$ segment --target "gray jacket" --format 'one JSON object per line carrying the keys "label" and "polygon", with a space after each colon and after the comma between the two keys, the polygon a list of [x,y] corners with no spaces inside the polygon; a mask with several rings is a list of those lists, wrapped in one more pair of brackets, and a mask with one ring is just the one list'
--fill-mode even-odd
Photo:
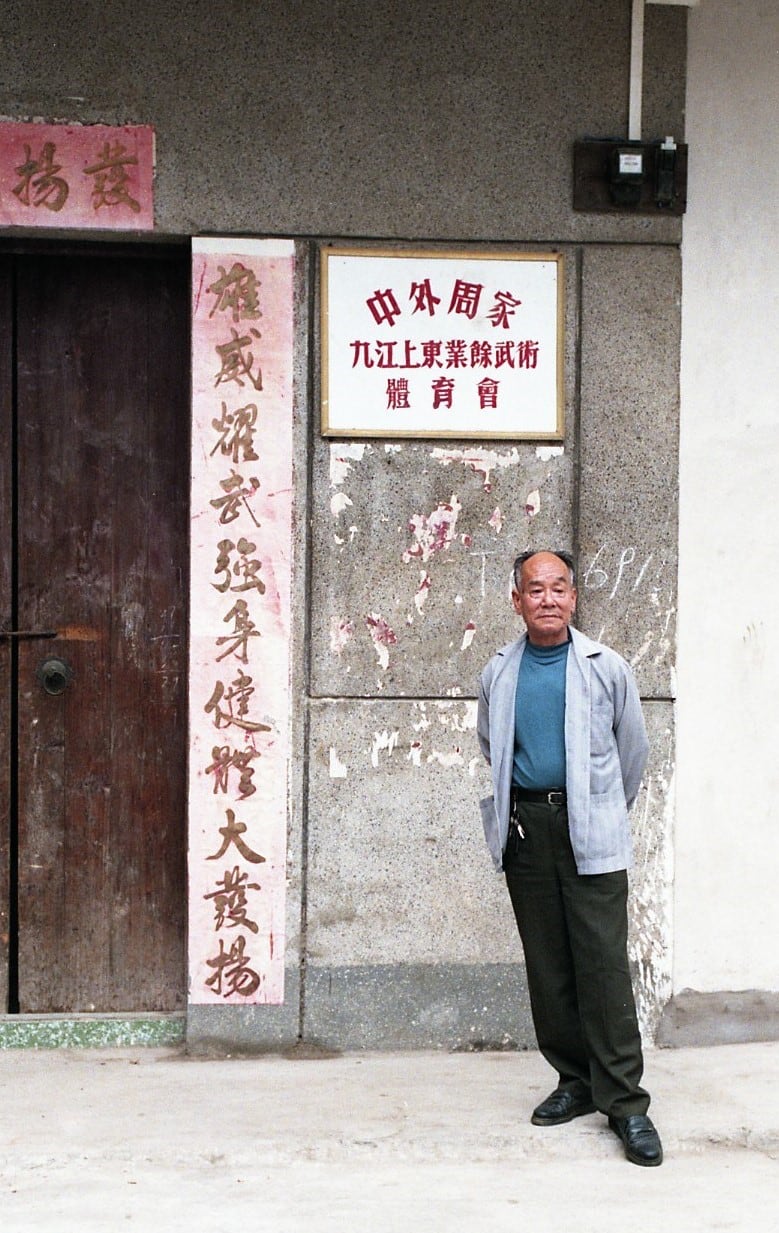
{"label": "gray jacket", "polygon": [[[639,696],[630,667],[616,652],[570,627],[571,641],[566,670],[565,740],[569,831],[579,874],[594,874],[628,868],[631,857],[631,841],[628,812],[637,794],[649,750]],[[491,766],[494,795],[480,802],[485,835],[496,868],[500,871],[508,833],[515,730],[515,698],[519,668],[527,638],[526,634],[497,653],[486,666],[479,681],[477,733],[481,749]]]}

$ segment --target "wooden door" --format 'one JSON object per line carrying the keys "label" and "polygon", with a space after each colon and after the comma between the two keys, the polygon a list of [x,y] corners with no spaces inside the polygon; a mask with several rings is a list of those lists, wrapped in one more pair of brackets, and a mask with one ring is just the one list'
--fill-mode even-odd
{"label": "wooden door", "polygon": [[185,1001],[186,837],[186,632],[189,403],[189,289],[187,257],[166,252],[99,253],[15,256],[4,259],[0,287],[0,376],[10,474],[0,484],[3,523],[2,627],[12,635],[0,640],[8,753],[4,757],[8,822],[5,840],[9,1009],[29,1013],[172,1010]]}

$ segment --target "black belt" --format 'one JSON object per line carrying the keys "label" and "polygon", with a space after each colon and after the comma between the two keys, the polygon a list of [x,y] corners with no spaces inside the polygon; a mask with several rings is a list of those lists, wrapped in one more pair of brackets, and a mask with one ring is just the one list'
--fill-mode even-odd
{"label": "black belt", "polygon": [[534,803],[540,803],[558,806],[566,805],[568,795],[564,789],[556,788],[540,790],[533,790],[514,785],[511,789],[512,800],[524,801]]}

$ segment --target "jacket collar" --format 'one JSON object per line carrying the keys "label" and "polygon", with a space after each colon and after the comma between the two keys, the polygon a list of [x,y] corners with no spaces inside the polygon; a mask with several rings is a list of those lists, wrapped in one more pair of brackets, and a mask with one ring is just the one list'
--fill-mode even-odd
{"label": "jacket collar", "polygon": [[[573,626],[568,626],[574,651],[578,659],[588,658],[600,654],[603,648],[601,644],[591,639]],[[527,642],[527,635],[525,631],[518,639],[500,649],[497,654],[506,660],[506,668],[515,659],[520,658]]]}

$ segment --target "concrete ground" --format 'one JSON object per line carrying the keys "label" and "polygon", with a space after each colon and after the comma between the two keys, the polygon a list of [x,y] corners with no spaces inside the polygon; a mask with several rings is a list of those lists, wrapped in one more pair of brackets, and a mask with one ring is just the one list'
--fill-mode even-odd
{"label": "concrete ground", "polygon": [[551,1071],[537,1054],[356,1054],[332,1058],[278,1057],[236,1060],[193,1060],[174,1050],[16,1051],[0,1052],[0,1224],[4,1233],[109,1233],[132,1228],[160,1233],[233,1233],[240,1229],[295,1233],[502,1233],[509,1230],[591,1233],[649,1227],[666,1231],[733,1230],[766,1233],[779,1231],[779,1043],[649,1051],[645,1079],[653,1095],[652,1114],[664,1141],[666,1161],[658,1170],[630,1165],[602,1116],[594,1114],[564,1126],[539,1130],[528,1123],[532,1106],[553,1087]]}

